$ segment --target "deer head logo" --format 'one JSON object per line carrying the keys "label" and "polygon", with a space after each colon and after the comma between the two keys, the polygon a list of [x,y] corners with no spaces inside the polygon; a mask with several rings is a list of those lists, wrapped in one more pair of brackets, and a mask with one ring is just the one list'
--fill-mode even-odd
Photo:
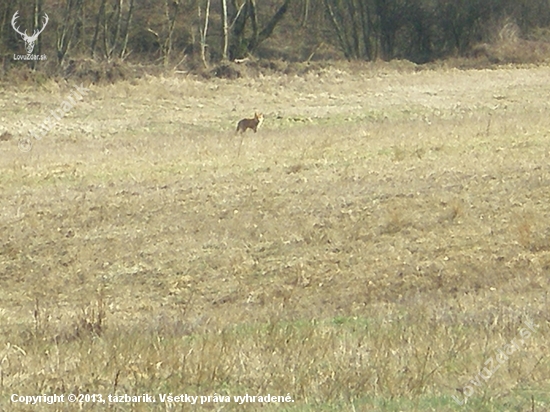
{"label": "deer head logo", "polygon": [[11,21],[13,29],[22,37],[25,42],[25,46],[27,54],[31,54],[34,48],[36,40],[40,34],[45,28],[49,20],[48,15],[44,12],[43,23],[43,27],[39,30],[35,30],[32,36],[28,36],[26,32],[21,32],[15,24],[18,17],[18,11],[16,11]]}

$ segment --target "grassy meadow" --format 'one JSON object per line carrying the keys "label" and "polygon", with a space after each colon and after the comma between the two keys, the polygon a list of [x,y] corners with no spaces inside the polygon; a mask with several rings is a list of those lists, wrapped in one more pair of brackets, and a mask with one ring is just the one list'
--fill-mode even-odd
{"label": "grassy meadow", "polygon": [[[89,92],[28,152],[19,151],[17,143],[61,106],[74,89],[73,83],[4,84],[0,90],[0,133],[12,138],[0,142],[0,411],[186,411],[191,410],[300,411],[550,411],[549,309],[550,241],[550,67],[503,67],[495,70],[417,69],[408,66],[375,64],[317,69],[298,75],[268,75],[232,80],[204,80],[180,74],[89,86]],[[157,403],[67,403],[27,405],[10,402],[11,395],[70,394],[155,395]],[[236,122],[258,110],[266,117],[257,134],[235,135]],[[162,403],[158,394],[231,397],[231,402]],[[248,395],[291,396],[289,403],[235,403],[233,397]],[[515,342],[515,348],[485,380],[478,377],[500,350]],[[525,336],[528,319],[539,327]]]}

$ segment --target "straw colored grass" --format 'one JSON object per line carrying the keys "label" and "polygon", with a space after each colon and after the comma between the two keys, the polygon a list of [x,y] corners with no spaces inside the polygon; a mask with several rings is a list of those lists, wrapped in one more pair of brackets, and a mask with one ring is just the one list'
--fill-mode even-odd
{"label": "straw colored grass", "polygon": [[[109,411],[185,410],[321,410],[440,411],[547,410],[550,405],[547,348],[549,302],[547,294],[550,263],[550,171],[548,150],[550,70],[544,67],[470,71],[442,70],[416,72],[377,65],[313,71],[303,75],[203,81],[192,78],[152,78],[95,87],[27,154],[17,150],[17,141],[58,107],[72,87],[54,82],[23,90],[7,86],[0,96],[3,109],[0,131],[14,137],[0,144],[0,229],[0,410],[76,410],[75,404],[28,406],[10,403],[10,395],[68,394],[155,395],[157,403],[111,403]],[[535,333],[460,407],[451,396],[464,400],[464,389],[495,352],[519,336],[526,318],[538,325]],[[159,394],[231,397],[232,402],[210,402],[201,406],[161,404]],[[233,134],[237,120],[261,110],[266,118],[258,133]],[[292,403],[235,404],[233,395],[291,395]],[[86,403],[82,410],[106,410],[108,406]]]}

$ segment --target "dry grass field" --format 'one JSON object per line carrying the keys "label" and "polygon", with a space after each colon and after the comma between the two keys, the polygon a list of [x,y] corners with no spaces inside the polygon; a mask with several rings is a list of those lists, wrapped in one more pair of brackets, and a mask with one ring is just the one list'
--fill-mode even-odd
{"label": "dry grass field", "polygon": [[[312,70],[299,76],[271,75],[235,80],[202,80],[182,75],[89,86],[90,91],[27,153],[18,150],[18,140],[50,116],[74,90],[73,85],[56,83],[3,85],[0,94],[0,176],[0,411],[62,411],[85,410],[138,411],[242,410],[251,411],[550,411],[549,309],[550,241],[550,67],[512,67],[493,70],[416,70],[406,66],[351,66]],[[11,402],[11,395],[71,394],[154,395],[157,403],[63,403],[32,406]],[[231,397],[231,402],[207,402],[202,405],[160,402],[160,394]],[[236,121],[253,115],[256,109],[266,116],[261,130],[235,136]],[[235,403],[234,395],[291,395],[290,403]],[[498,348],[510,354],[490,368],[490,360],[498,358]],[[539,326],[527,336],[524,322],[530,320]]]}

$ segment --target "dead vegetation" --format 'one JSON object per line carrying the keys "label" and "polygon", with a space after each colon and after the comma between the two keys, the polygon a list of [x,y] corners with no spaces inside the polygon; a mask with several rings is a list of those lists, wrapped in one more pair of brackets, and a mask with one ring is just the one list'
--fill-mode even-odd
{"label": "dead vegetation", "polygon": [[0,136],[0,141],[4,141],[5,142],[9,141],[14,137],[11,134],[11,133],[4,131],[6,132],[1,133]]}
{"label": "dead vegetation", "polygon": [[[291,394],[294,404],[264,405],[265,410],[477,410],[531,410],[548,410],[548,271],[550,266],[547,138],[550,124],[546,111],[550,72],[547,68],[464,71],[455,70],[415,71],[374,64],[367,70],[324,68],[299,76],[276,75],[232,80],[160,77],[95,86],[28,154],[17,150],[17,140],[58,106],[71,86],[52,82],[12,95],[2,95],[3,125],[15,137],[1,146],[0,297],[0,403],[3,409],[27,410],[9,402],[9,394],[94,393],[228,395]],[[460,407],[454,400],[496,349],[516,338],[525,318],[540,326],[523,347]],[[265,123],[257,133],[234,139],[234,124],[256,108],[264,111]],[[209,404],[204,410],[257,410],[260,405]],[[164,410],[165,405],[111,405],[112,410]]]}

